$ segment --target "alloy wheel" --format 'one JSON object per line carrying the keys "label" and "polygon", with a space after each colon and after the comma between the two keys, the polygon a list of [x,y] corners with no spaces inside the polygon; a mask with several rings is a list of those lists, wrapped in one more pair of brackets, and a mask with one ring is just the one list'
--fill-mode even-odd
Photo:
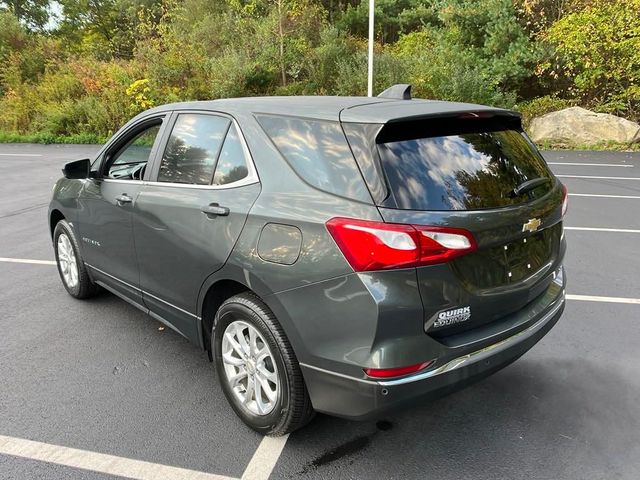
{"label": "alloy wheel", "polygon": [[222,340],[222,357],[227,382],[240,404],[254,415],[263,416],[269,414],[275,407],[279,399],[280,391],[278,372],[272,353],[264,338],[254,326],[242,320],[234,320],[225,329]]}
{"label": "alloy wheel", "polygon": [[65,233],[61,233],[58,237],[57,245],[58,261],[62,275],[67,287],[72,288],[76,287],[78,284],[78,268],[76,256],[69,237]]}

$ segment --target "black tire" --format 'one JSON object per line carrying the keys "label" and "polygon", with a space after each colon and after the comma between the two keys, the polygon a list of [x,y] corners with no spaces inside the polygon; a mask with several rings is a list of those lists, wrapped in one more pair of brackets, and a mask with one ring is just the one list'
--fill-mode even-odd
{"label": "black tire", "polygon": [[[232,297],[223,303],[216,314],[212,331],[212,350],[214,354],[214,361],[219,380],[226,397],[236,414],[252,429],[264,435],[281,436],[303,427],[313,418],[314,412],[296,356],[281,326],[272,312],[256,295],[247,292]],[[237,319],[253,326],[263,338],[270,351],[278,372],[279,395],[272,412],[262,415],[255,415],[245,407],[234,393],[227,378],[222,356],[222,337],[227,327]]]}
{"label": "black tire", "polygon": [[[57,267],[62,283],[69,294],[75,298],[80,299],[85,299],[94,296],[99,290],[99,286],[93,283],[82,258],[77,240],[72,228],[66,220],[60,220],[57,224],[54,230],[53,239],[53,243]],[[65,235],[69,242],[75,256],[77,271],[77,281],[75,285],[69,285],[66,280],[62,270],[59,253],[59,240],[61,235]]]}

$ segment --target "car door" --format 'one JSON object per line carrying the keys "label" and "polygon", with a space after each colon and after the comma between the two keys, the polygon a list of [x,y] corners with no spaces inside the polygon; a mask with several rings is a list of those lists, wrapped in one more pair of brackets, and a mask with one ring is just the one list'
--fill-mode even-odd
{"label": "car door", "polygon": [[144,185],[134,205],[134,232],[137,258],[140,268],[140,283],[145,303],[151,311],[189,339],[198,339],[196,308],[199,289],[207,277],[224,265],[244,225],[248,213],[260,190],[257,175],[237,123],[231,118],[222,114],[184,111],[175,113],[167,141],[154,166],[151,180]]}
{"label": "car door", "polygon": [[139,272],[135,253],[132,220],[132,211],[143,184],[145,177],[147,164],[157,148],[163,121],[163,116],[146,119],[135,125],[119,136],[105,150],[98,160],[99,168],[95,178],[86,185],[81,203],[83,211],[80,217],[79,227],[84,256],[94,279],[105,284],[129,300],[141,305],[142,297],[139,287]]}

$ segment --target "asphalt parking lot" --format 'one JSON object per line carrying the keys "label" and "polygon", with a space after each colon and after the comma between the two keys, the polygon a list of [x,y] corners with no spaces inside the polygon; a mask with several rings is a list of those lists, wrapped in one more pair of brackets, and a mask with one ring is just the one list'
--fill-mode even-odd
{"label": "asphalt parking lot", "polygon": [[569,300],[563,317],[554,329],[523,358],[485,381],[437,401],[372,422],[356,423],[318,415],[309,426],[285,439],[263,439],[239,422],[226,402],[206,355],[170,329],[159,330],[159,323],[108,293],[86,302],[75,301],[65,293],[55,268],[46,215],[51,188],[65,162],[92,154],[98,147],[84,146],[0,145],[0,306],[0,479],[205,478],[326,478],[551,479],[572,478],[640,479],[640,168],[640,153],[574,152],[544,152],[554,171],[566,183],[571,193],[566,233],[569,245],[566,261]]}

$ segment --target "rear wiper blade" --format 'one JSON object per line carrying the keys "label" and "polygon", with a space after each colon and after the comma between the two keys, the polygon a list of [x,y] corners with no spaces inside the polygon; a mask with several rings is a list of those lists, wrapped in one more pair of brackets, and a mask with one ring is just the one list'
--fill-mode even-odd
{"label": "rear wiper blade", "polygon": [[519,185],[506,194],[510,198],[515,198],[524,194],[540,186],[550,182],[550,178],[538,177],[524,182]]}

